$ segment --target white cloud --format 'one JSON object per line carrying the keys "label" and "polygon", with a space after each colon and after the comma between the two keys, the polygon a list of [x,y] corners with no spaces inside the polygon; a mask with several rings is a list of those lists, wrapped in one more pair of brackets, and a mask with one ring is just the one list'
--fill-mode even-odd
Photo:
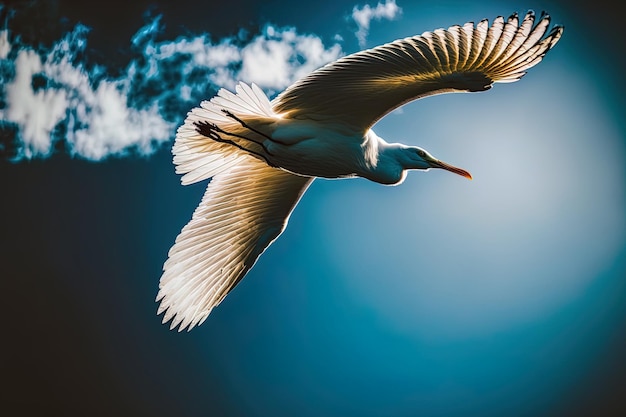
{"label": "white cloud", "polygon": [[18,154],[15,159],[50,156],[55,140],[65,141],[66,147],[73,155],[98,161],[112,155],[121,156],[133,151],[146,156],[174,137],[176,127],[181,123],[187,111],[220,87],[233,88],[238,80],[254,82],[270,94],[277,93],[304,75],[342,55],[341,46],[336,43],[327,48],[316,35],[300,34],[293,28],[279,28],[268,25],[258,34],[246,40],[239,37],[226,37],[215,42],[206,34],[184,37],[171,41],[155,41],[155,35],[159,29],[159,18],[137,31],[131,42],[138,56],[131,60],[121,76],[109,77],[105,67],[88,68],[83,61],[87,29],[79,25],[45,52],[36,52],[34,48],[19,43],[19,37],[11,43],[10,30],[0,31],[0,95],[7,105],[0,109],[0,124],[10,123],[17,127]]}
{"label": "white cloud", "polygon": [[298,35],[294,28],[278,29],[267,25],[264,35],[260,35],[255,38],[246,46],[242,50],[242,67],[240,75],[241,79],[250,82],[254,82],[262,88],[269,89],[275,92],[280,91],[298,79],[325,64],[338,58],[341,54],[341,47],[337,43],[326,50],[320,38],[312,35]]}
{"label": "white cloud", "polygon": [[81,118],[78,120],[87,126],[70,131],[66,139],[75,153],[86,158],[98,160],[110,155],[119,155],[131,148],[137,149],[140,153],[145,154],[151,153],[157,143],[168,141],[171,136],[171,131],[174,126],[163,119],[154,105],[146,109],[138,110],[128,107],[126,93],[120,82],[108,82],[103,82],[94,90],[86,90],[73,101],[80,111]]}
{"label": "white cloud", "polygon": [[[88,159],[98,160],[110,155],[123,155],[133,148],[144,154],[152,152],[158,143],[169,140],[174,125],[164,120],[158,112],[156,105],[139,109],[130,108],[127,97],[131,88],[127,78],[95,80],[98,70],[88,71],[79,63],[74,62],[78,52],[85,46],[84,36],[86,32],[85,27],[78,27],[58,42],[48,53],[41,56],[32,49],[22,47],[13,60],[7,55],[3,60],[12,63],[15,76],[1,88],[7,105],[0,112],[0,121],[13,123],[19,128],[17,159],[49,156],[55,140],[65,140],[70,152]],[[64,127],[65,138],[54,137],[53,131],[58,126]],[[36,76],[43,85],[35,86]]]}
{"label": "white cloud", "polygon": [[10,44],[8,38],[8,30],[3,30],[1,31],[0,32],[0,59],[5,59],[8,55],[10,51]]}
{"label": "white cloud", "polygon": [[392,20],[401,14],[402,10],[397,4],[395,0],[385,0],[385,3],[379,3],[373,8],[368,4],[362,7],[356,6],[353,8],[352,17],[356,24],[358,29],[355,34],[361,47],[365,47],[366,42],[366,38],[369,32],[370,24],[371,20],[380,20],[385,19]]}
{"label": "white cloud", "polygon": [[67,106],[67,96],[64,91],[56,90],[43,90],[33,91],[32,84],[32,76],[42,71],[43,67],[40,57],[33,50],[24,50],[19,52],[15,60],[15,77],[12,82],[5,86],[7,107],[0,111],[0,118],[4,120],[21,122],[21,132],[26,156],[37,154],[47,155],[50,151],[51,147],[50,133],[55,126],[63,117]]}

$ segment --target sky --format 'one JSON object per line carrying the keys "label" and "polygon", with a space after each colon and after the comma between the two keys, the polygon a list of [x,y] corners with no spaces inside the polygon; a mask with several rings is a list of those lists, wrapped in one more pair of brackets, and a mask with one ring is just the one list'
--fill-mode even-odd
{"label": "sky", "polygon": [[[95,2],[33,0],[0,2],[0,188],[3,194],[0,221],[0,286],[4,307],[0,367],[6,387],[0,391],[0,404],[13,415],[262,416],[620,416],[626,414],[626,152],[624,42],[617,11],[611,2],[519,1],[361,1],[303,2],[121,1]],[[565,35],[547,57],[518,83],[497,85],[486,93],[441,95],[410,103],[381,120],[373,129],[386,140],[421,146],[437,157],[472,172],[473,182],[443,171],[412,172],[400,187],[386,187],[363,180],[315,181],[290,217],[288,228],[204,324],[188,333],[171,331],[156,314],[158,282],[168,250],[200,200],[207,182],[182,187],[171,161],[172,140],[187,111],[222,88],[232,88],[237,81],[255,82],[272,97],[303,75],[343,55],[429,30],[529,10],[548,11],[556,23],[565,25]]]}

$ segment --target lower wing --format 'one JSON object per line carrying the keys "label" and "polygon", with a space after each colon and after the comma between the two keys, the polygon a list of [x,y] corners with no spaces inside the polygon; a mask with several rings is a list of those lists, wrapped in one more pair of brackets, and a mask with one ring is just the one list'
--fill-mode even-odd
{"label": "lower wing", "polygon": [[291,212],[311,182],[312,178],[297,176],[282,170],[270,167],[253,157],[246,157],[243,161],[216,176],[212,179],[200,204],[195,211],[191,220],[181,231],[169,253],[169,258],[164,264],[157,301],[161,301],[158,314],[164,312],[163,324],[172,319],[171,328],[180,325],[179,331],[201,324],[211,312],[249,271],[263,252],[284,230]]}

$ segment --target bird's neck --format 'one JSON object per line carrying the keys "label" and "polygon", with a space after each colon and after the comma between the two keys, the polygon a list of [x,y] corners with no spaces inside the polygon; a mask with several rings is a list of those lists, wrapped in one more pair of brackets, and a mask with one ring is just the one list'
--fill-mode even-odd
{"label": "bird's neck", "polygon": [[403,145],[392,143],[388,143],[378,136],[370,129],[366,135],[362,146],[363,154],[363,172],[358,174],[372,181],[387,185],[397,185],[403,182],[406,175],[402,162],[403,154]]}

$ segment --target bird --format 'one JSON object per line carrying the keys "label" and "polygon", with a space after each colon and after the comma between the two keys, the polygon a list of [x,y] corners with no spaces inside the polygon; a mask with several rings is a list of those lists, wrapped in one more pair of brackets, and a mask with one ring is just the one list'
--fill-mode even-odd
{"label": "bird", "polygon": [[223,88],[212,98],[193,108],[177,131],[172,151],[174,165],[183,185],[209,180],[206,190],[190,221],[183,227],[165,261],[156,300],[164,324],[171,321],[169,329],[189,330],[201,324],[253,267],[259,257],[284,231],[293,210],[307,189],[316,178],[338,179],[360,177],[385,185],[401,185],[409,170],[443,169],[470,179],[470,173],[436,158],[420,147],[388,142],[374,132],[371,127],[389,112],[411,101],[442,93],[487,91],[495,83],[516,82],[532,67],[539,63],[563,35],[564,26],[551,24],[551,17],[545,12],[538,19],[532,9],[521,19],[516,12],[506,19],[498,15],[490,25],[487,19],[430,31],[344,56],[304,76],[271,100],[257,85],[239,82],[233,92]]}

